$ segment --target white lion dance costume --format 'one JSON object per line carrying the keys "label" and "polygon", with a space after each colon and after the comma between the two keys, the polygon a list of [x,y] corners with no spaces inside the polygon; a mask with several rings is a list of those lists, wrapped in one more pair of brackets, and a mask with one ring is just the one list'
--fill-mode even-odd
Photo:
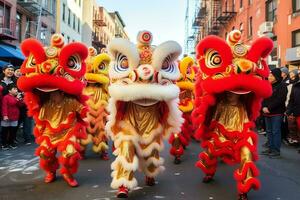
{"label": "white lion dance costume", "polygon": [[128,197],[128,190],[137,186],[137,181],[134,176],[134,172],[139,168],[146,176],[146,184],[150,186],[155,184],[154,178],[158,173],[164,169],[163,164],[163,159],[159,156],[159,152],[163,149],[163,137],[168,137],[170,133],[176,133],[180,131],[180,127],[183,121],[178,105],[179,88],[173,83],[179,78],[180,74],[176,61],[181,52],[181,48],[178,43],[171,41],[165,42],[155,48],[151,45],[152,37],[151,33],[147,31],[139,32],[137,46],[127,40],[119,38],[115,39],[109,44],[108,49],[112,57],[112,61],[109,71],[109,75],[111,82],[109,89],[110,98],[108,108],[109,114],[106,130],[114,142],[114,154],[116,158],[112,165],[112,179],[111,187],[118,190],[117,197],[121,198]]}

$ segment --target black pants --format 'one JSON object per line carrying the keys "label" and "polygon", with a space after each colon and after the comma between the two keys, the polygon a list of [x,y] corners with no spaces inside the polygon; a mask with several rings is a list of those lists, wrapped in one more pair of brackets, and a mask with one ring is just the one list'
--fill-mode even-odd
{"label": "black pants", "polygon": [[13,144],[16,138],[16,134],[18,129],[18,127],[2,127],[2,144],[3,146],[8,145],[9,145]]}

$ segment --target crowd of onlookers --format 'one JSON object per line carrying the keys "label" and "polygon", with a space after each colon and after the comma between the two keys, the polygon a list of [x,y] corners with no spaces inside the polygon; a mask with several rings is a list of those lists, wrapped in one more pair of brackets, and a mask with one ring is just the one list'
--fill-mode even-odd
{"label": "crowd of onlookers", "polygon": [[[0,130],[1,138],[1,146],[2,150],[14,149],[18,147],[18,143],[22,142],[26,144],[26,145],[30,145],[33,139],[33,134],[32,136],[33,128],[33,119],[27,116],[27,109],[23,101],[23,93],[18,90],[17,85],[17,79],[21,76],[20,69],[17,68],[10,64],[7,64],[2,67],[2,72],[0,75],[0,103],[1,125],[1,132]],[[19,141],[16,136],[18,131],[21,131],[23,136],[23,140]]]}
{"label": "crowd of onlookers", "polygon": [[260,119],[257,124],[260,133],[266,133],[267,137],[267,142],[263,145],[266,149],[260,153],[269,156],[272,158],[276,158],[280,157],[280,149],[282,141],[287,145],[298,146],[300,145],[300,80],[299,82],[300,75],[299,70],[295,69],[295,70],[290,71],[285,66],[280,68],[276,68],[272,70],[268,78],[269,81],[272,85],[273,92],[271,97],[264,100],[262,104],[262,114]]}

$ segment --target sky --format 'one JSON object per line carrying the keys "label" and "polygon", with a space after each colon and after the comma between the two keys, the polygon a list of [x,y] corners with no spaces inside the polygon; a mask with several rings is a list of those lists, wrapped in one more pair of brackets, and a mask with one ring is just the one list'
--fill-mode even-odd
{"label": "sky", "polygon": [[147,30],[153,33],[153,40],[152,44],[157,45],[168,40],[174,40],[178,42],[184,48],[184,21],[186,6],[185,0],[96,0],[100,5],[105,7],[109,12],[118,11],[126,26],[125,29],[129,36],[131,41],[136,42],[136,38],[137,34],[140,30]]}

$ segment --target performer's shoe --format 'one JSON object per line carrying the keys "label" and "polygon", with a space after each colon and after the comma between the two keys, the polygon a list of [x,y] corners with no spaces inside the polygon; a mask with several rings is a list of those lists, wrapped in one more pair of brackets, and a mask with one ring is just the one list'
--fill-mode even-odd
{"label": "performer's shoe", "polygon": [[128,188],[124,186],[120,186],[117,194],[117,198],[128,198]]}
{"label": "performer's shoe", "polygon": [[101,159],[106,161],[110,159],[109,158],[108,153],[104,151],[103,153],[102,151],[101,158]]}
{"label": "performer's shoe", "polygon": [[181,162],[181,160],[179,156],[175,156],[174,163],[175,164],[180,164]]}
{"label": "performer's shoe", "polygon": [[202,182],[204,183],[208,183],[212,181],[213,180],[213,176],[209,175],[207,175],[203,178]]}
{"label": "performer's shoe", "polygon": [[146,184],[146,185],[150,186],[154,186],[155,184],[155,179],[152,177],[150,177],[146,176],[146,182],[145,180]]}
{"label": "performer's shoe", "polygon": [[46,177],[45,175],[44,182],[46,183],[50,183],[54,181],[55,181],[56,177],[56,176],[55,172],[47,172]]}
{"label": "performer's shoe", "polygon": [[238,199],[239,200],[248,200],[247,193],[241,193],[243,194],[239,194]]}
{"label": "performer's shoe", "polygon": [[78,186],[78,182],[76,181],[72,175],[65,173],[61,175],[63,176],[63,178],[68,184],[69,186],[73,187],[77,187]]}

